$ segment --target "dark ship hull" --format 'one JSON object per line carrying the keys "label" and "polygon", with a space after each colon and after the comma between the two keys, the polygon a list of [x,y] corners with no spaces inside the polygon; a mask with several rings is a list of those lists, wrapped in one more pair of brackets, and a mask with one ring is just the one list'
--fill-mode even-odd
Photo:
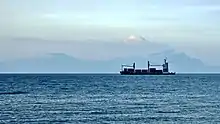
{"label": "dark ship hull", "polygon": [[162,73],[152,72],[154,73],[150,72],[132,72],[120,71],[120,74],[123,75],[174,75],[177,73],[173,72],[166,73]]}

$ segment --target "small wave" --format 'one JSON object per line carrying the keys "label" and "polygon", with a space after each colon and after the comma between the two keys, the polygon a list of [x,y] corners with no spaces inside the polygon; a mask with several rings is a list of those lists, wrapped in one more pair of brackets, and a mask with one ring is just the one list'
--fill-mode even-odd
{"label": "small wave", "polygon": [[1,93],[0,91],[0,95],[11,95],[24,94],[28,93],[29,92],[16,91],[14,92],[3,92]]}
{"label": "small wave", "polygon": [[94,115],[101,114],[106,114],[106,112],[97,111],[93,111],[89,113],[92,114],[96,114]]}
{"label": "small wave", "polygon": [[180,113],[180,111],[159,111],[156,113]]}

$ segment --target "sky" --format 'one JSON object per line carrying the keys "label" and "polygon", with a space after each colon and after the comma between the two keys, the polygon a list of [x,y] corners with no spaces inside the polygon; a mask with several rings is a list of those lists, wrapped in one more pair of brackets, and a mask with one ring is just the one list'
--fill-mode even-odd
{"label": "sky", "polygon": [[[184,0],[180,1],[174,0],[1,0],[0,3],[0,45],[1,52],[0,56],[16,56],[16,52],[12,53],[4,46],[18,46],[20,41],[18,42],[15,41],[6,43],[4,39],[11,38],[33,38],[46,40],[43,44],[48,45],[47,40],[53,41],[62,41],[66,40],[71,41],[79,40],[82,41],[90,39],[94,39],[98,41],[111,41],[111,42],[123,40],[131,35],[138,36],[143,36],[149,40],[169,44],[177,49],[182,50],[194,56],[200,57],[206,61],[210,60],[214,61],[216,57],[215,53],[218,52],[218,45],[220,47],[220,0]],[[29,53],[30,55],[29,49],[36,49],[40,51],[40,47],[38,48],[29,45],[28,49],[25,45],[22,53]],[[210,47],[216,47],[210,51]],[[38,41],[34,42],[37,44]]]}

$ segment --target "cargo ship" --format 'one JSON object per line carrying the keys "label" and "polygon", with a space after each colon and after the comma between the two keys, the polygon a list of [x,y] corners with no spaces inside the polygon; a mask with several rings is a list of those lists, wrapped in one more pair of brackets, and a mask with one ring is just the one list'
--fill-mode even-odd
{"label": "cargo ship", "polygon": [[[134,65],[121,65],[121,67],[120,74],[123,75],[174,75],[177,73],[175,72],[169,72],[169,65],[166,58],[165,60],[164,58],[164,64],[160,65],[151,65],[149,61],[148,62],[148,67],[146,68],[140,69],[136,69],[135,67],[135,63],[132,64]],[[162,66],[162,70],[158,70],[155,68],[151,68],[151,66]]]}

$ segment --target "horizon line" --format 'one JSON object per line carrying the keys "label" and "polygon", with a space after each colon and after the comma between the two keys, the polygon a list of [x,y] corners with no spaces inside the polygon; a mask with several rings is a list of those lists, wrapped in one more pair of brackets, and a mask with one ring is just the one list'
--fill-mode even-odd
{"label": "horizon line", "polygon": [[[111,74],[116,75],[120,75],[120,72],[0,72],[0,75],[9,74],[22,74],[26,75],[31,74],[63,74],[61,75],[66,74],[79,75],[83,74],[81,75],[92,75],[90,74],[101,75],[99,74],[104,75],[102,74],[107,75]],[[204,74],[220,74],[220,72],[176,72],[176,75],[186,75],[193,74],[191,75]],[[146,75],[140,75],[143,76],[148,76]]]}

